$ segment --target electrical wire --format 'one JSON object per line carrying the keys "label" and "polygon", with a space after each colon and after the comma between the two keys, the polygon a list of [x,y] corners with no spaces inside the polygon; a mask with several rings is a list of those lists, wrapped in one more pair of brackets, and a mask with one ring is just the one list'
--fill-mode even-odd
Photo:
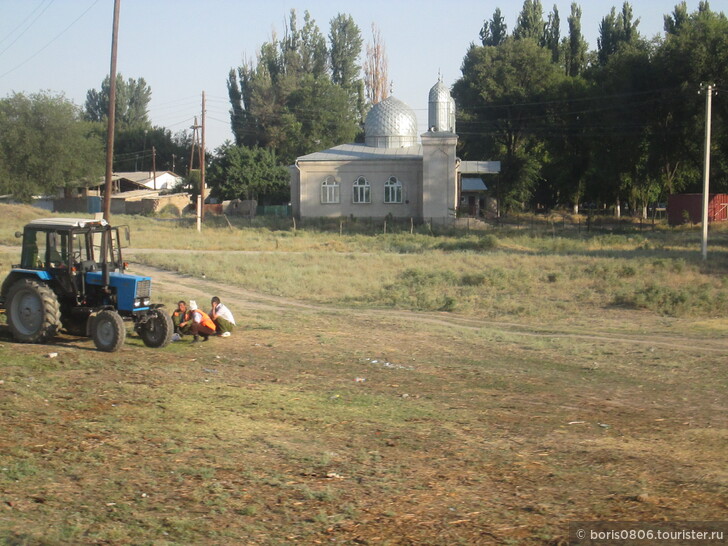
{"label": "electrical wire", "polygon": [[4,77],[25,65],[41,53],[62,36],[93,8],[100,0],[94,0],[92,4],[58,34],[34,53],[19,64],[2,74],[0,74],[0,79],[4,78]]}
{"label": "electrical wire", "polygon": [[1,43],[10,38],[16,30],[24,25],[26,21],[28,21],[38,9],[43,8],[41,12],[37,15],[19,35],[4,49],[0,52],[0,56],[4,53],[22,37],[54,2],[54,0],[51,0],[43,7],[43,5],[47,0],[43,0],[18,26],[4,38],[0,42]]}

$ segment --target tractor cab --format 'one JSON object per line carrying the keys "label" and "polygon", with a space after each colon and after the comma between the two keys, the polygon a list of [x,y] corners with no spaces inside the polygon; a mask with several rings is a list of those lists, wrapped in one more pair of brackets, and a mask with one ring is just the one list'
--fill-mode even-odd
{"label": "tractor cab", "polygon": [[[120,227],[111,228],[105,220],[88,221],[75,219],[47,219],[45,220],[35,220],[26,225],[23,235],[23,244],[20,267],[27,269],[64,269],[91,270],[106,262],[112,270],[122,271]],[[124,225],[126,237],[128,243],[128,229]]]}

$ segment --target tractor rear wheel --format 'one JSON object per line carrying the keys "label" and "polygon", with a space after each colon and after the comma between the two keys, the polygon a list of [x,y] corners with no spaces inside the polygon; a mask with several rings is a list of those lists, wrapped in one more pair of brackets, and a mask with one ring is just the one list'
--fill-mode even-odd
{"label": "tractor rear wheel", "polygon": [[174,328],[171,318],[169,315],[158,309],[155,309],[150,312],[150,315],[145,322],[139,325],[138,333],[147,347],[156,348],[164,347],[170,343]]}
{"label": "tractor rear wheel", "polygon": [[91,334],[95,345],[98,350],[109,352],[114,352],[120,349],[124,342],[126,335],[126,331],[123,320],[117,312],[109,310],[103,310],[93,317],[92,330]]}
{"label": "tractor rear wheel", "polygon": [[61,325],[61,316],[59,303],[57,297],[50,287],[36,280],[26,278],[18,281],[10,287],[6,304],[8,324],[14,337],[17,341],[32,343],[43,343],[56,335]]}

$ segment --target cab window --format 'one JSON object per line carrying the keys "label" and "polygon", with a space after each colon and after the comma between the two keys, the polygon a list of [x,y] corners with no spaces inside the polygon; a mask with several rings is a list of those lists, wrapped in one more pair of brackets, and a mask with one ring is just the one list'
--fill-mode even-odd
{"label": "cab window", "polygon": [[31,229],[27,229],[24,234],[21,258],[21,267],[27,269],[41,269],[45,260],[46,250],[46,232]]}

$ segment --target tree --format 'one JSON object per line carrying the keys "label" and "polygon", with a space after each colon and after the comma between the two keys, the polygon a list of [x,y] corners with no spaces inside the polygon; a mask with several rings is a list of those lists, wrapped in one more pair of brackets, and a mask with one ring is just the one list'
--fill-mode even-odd
{"label": "tree", "polygon": [[[354,93],[350,85],[357,85],[342,55],[337,66],[337,77],[347,81],[347,86],[334,83],[328,70],[320,71],[327,66],[328,52],[324,46],[325,40],[306,11],[304,28],[299,31],[294,10],[283,39],[264,43],[259,50],[256,63],[249,62],[228,74],[228,93],[231,103],[231,124],[237,145],[249,147],[270,147],[276,150],[278,160],[290,163],[298,156],[313,151],[312,147],[335,138],[345,138],[352,142],[357,131],[361,112],[353,100]],[[347,27],[347,32],[353,33],[352,28]],[[347,21],[345,16],[337,21]]]}
{"label": "tree", "polygon": [[586,58],[588,45],[582,34],[581,27],[581,20],[582,10],[574,1],[571,5],[571,12],[567,20],[569,28],[569,33],[565,56],[566,74],[569,76],[577,76],[583,73],[586,66]]}
{"label": "tree", "polygon": [[155,153],[154,164],[157,171],[169,171],[181,174],[186,174],[190,155],[190,144],[187,131],[172,136],[171,130],[156,126],[149,129],[134,127],[120,131],[115,138],[114,157],[114,171],[120,172],[129,171],[152,171],[153,165],[153,148]]}
{"label": "tree", "polygon": [[667,34],[672,35],[677,34],[689,17],[688,13],[687,2],[684,0],[676,5],[672,14],[664,16],[664,29]]}
{"label": "tree", "polygon": [[542,195],[545,192],[548,197],[541,196],[540,202],[547,206],[570,206],[575,213],[579,213],[579,205],[585,194],[593,144],[590,133],[590,116],[584,114],[585,108],[589,109],[588,105],[593,104],[593,89],[591,84],[582,77],[566,77],[557,87],[553,96],[554,101],[549,113],[548,128],[542,135],[548,152],[543,167]]}
{"label": "tree", "polygon": [[325,39],[308,11],[304,11],[304,25],[302,29],[298,30],[296,11],[292,9],[289,16],[289,22],[283,38],[280,43],[280,59],[282,66],[282,71],[284,75],[295,81],[307,75],[318,77],[326,74],[328,54]]}
{"label": "tree", "polygon": [[508,38],[498,47],[471,46],[463,62],[462,77],[454,85],[453,92],[460,114],[461,152],[464,157],[481,158],[484,150],[501,159],[501,172],[496,181],[496,194],[503,210],[518,207],[529,201],[540,174],[545,142],[539,136],[547,129],[550,98],[564,76],[560,68],[551,62],[551,54],[534,40]]}
{"label": "tree", "polygon": [[545,25],[543,21],[543,8],[540,0],[524,0],[524,4],[520,13],[512,36],[517,39],[531,39],[539,43],[543,43]]}
{"label": "tree", "polygon": [[[117,78],[116,101],[116,108],[115,112],[117,128],[122,129],[133,127],[151,127],[148,115],[148,106],[151,99],[151,89],[142,78],[137,79],[130,78],[125,82],[122,75],[118,74]],[[106,76],[100,90],[92,89],[88,91],[85,106],[85,116],[87,120],[97,122],[105,122],[108,118],[110,87],[110,78]]]}
{"label": "tree", "polygon": [[344,89],[323,78],[309,78],[300,83],[298,88],[288,96],[286,111],[282,118],[286,128],[286,139],[278,147],[278,152],[283,160],[290,164],[298,156],[347,142],[354,142],[358,129],[358,119],[349,107],[349,96]]}
{"label": "tree", "polygon": [[366,50],[366,59],[364,65],[365,80],[364,78],[366,94],[369,103],[373,105],[383,100],[389,96],[389,88],[392,84],[389,80],[386,52],[381,33],[374,23],[372,26],[372,43],[367,45]]}
{"label": "tree", "polygon": [[[701,192],[701,175],[703,164],[703,153],[705,110],[705,96],[697,94],[702,83],[720,83],[728,81],[728,19],[724,14],[712,12],[705,3],[695,12],[684,16],[681,3],[673,14],[673,25],[654,56],[656,87],[662,89],[660,100],[654,109],[655,117],[651,132],[653,142],[651,159],[665,193],[684,190]],[[713,143],[711,162],[711,190],[719,191],[728,189],[725,179],[728,172],[728,104],[716,99],[713,103]]]}
{"label": "tree", "polygon": [[560,46],[560,19],[557,6],[555,4],[552,11],[548,16],[548,19],[544,27],[543,46],[551,52],[552,56],[552,60],[555,64],[560,62],[561,53]]}
{"label": "tree", "polygon": [[608,15],[603,18],[600,24],[599,31],[599,36],[597,40],[598,50],[598,59],[601,65],[605,65],[611,55],[617,52],[619,48],[622,44],[632,44],[639,39],[639,33],[637,27],[639,24],[639,19],[633,22],[633,13],[631,5],[625,1],[619,14],[616,14],[614,6]]}
{"label": "tree", "polygon": [[[618,204],[635,193],[639,185],[646,182],[645,167],[647,159],[647,149],[646,142],[655,104],[659,94],[654,85],[655,77],[649,45],[639,41],[631,43],[624,42],[607,60],[606,65],[597,67],[590,75],[600,97],[597,109],[592,116],[592,137],[598,145],[594,145],[591,163],[592,171],[590,178],[593,184],[590,191],[601,200]],[[615,215],[621,214],[618,207]]]}
{"label": "tree", "polygon": [[507,36],[507,27],[501,12],[500,8],[496,8],[490,21],[485,21],[480,33],[481,42],[483,46],[498,46],[504,41]]}
{"label": "tree", "polygon": [[332,75],[332,82],[347,91],[352,108],[358,115],[360,121],[364,120],[364,83],[360,76],[362,66],[358,64],[363,42],[360,30],[350,15],[339,14],[330,21],[329,39],[330,43],[330,59]]}
{"label": "tree", "polygon": [[103,173],[104,158],[102,141],[93,131],[90,123],[84,121],[78,107],[61,95],[55,96],[43,93],[28,96],[16,93],[0,101],[0,170],[4,175],[0,180],[0,192],[13,194],[17,199],[27,202],[35,194],[53,193],[58,190],[84,186],[96,182]]}
{"label": "tree", "polygon": [[274,151],[264,148],[237,146],[227,143],[217,150],[208,170],[206,178],[212,189],[212,194],[222,200],[235,199],[257,199],[260,203],[271,204],[287,203],[290,199],[289,176],[287,169],[279,164]]}

